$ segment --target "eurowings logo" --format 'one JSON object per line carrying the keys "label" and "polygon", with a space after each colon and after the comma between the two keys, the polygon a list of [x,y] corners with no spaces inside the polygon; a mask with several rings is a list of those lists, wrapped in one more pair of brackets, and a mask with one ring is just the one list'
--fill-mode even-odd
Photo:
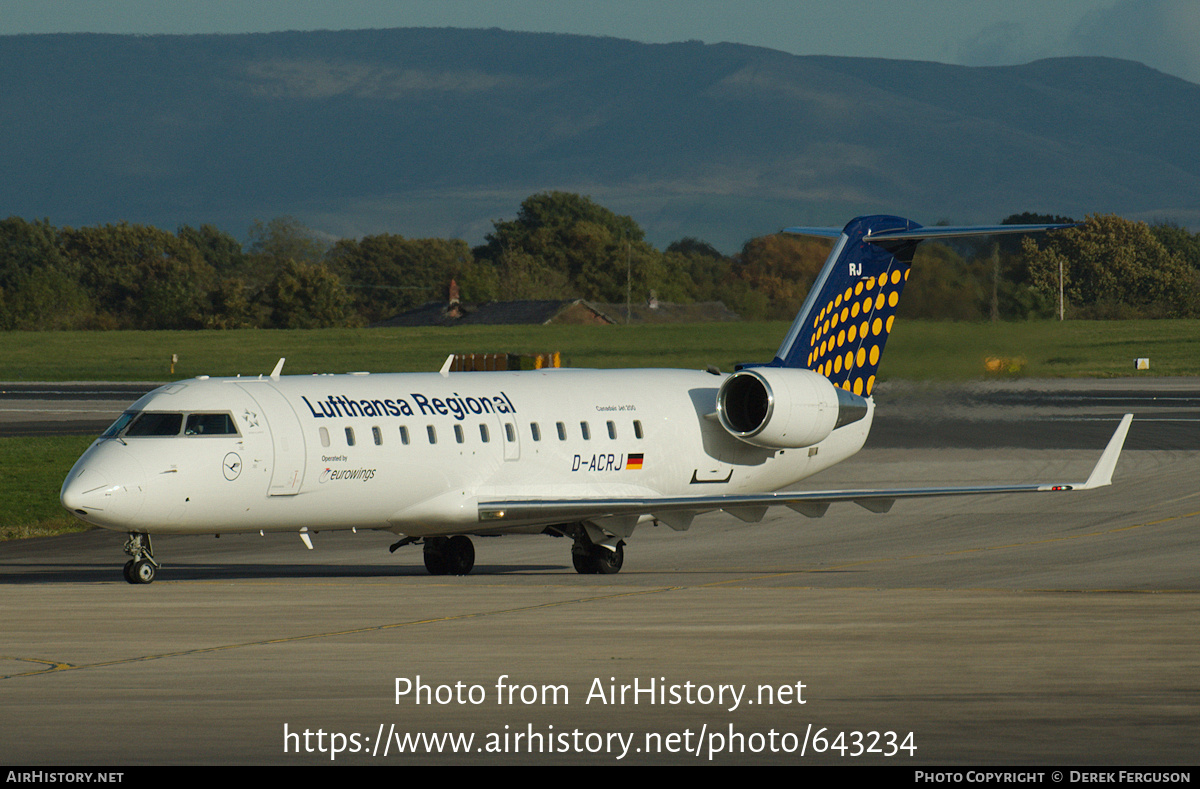
{"label": "eurowings logo", "polygon": [[377,469],[363,469],[345,470],[341,469],[335,470],[327,467],[320,476],[319,483],[323,484],[330,481],[356,481],[369,482],[375,475]]}

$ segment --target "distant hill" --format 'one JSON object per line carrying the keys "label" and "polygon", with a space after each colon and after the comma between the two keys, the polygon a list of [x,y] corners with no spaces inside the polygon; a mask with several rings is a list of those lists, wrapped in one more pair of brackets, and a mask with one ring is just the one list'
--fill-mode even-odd
{"label": "distant hill", "polygon": [[1054,59],[1016,67],[978,68],[860,58],[804,57],[740,45],[642,44],[617,39],[483,30],[399,29],[366,31],[194,36],[29,35],[0,37],[0,213],[78,226],[125,220],[166,227],[208,222],[241,236],[251,221],[289,214],[334,237],[384,232],[481,240],[495,219],[513,217],[522,198],[547,188],[578,192],[638,221],[656,245],[693,235],[732,252],[747,238],[790,224],[839,224],[859,212],[902,213],[920,221],[990,222],[1022,210],[1075,216],[1100,211],[1200,226],[1200,87],[1132,62],[1093,58]]}

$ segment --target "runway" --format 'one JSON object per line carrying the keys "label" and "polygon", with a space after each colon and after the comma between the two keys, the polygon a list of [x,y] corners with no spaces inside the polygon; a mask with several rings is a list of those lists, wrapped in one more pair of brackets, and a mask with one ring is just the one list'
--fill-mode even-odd
{"label": "runway", "polygon": [[603,764],[1192,765],[1200,724],[1200,578],[1196,532],[1200,519],[1199,381],[1161,380],[1025,382],[984,387],[890,387],[881,392],[877,433],[858,457],[807,481],[810,488],[1084,479],[1124,410],[1138,413],[1111,487],[1091,492],[901,501],[887,515],[836,504],[822,519],[809,519],[782,508],[753,525],[717,513],[699,518],[687,532],[642,527],[627,544],[625,567],[617,576],[579,576],[571,568],[568,542],[541,536],[476,540],[477,569],[463,579],[426,576],[418,547],[388,553],[391,534],[319,533],[310,553],[295,535],[155,538],[162,570],[155,584],[134,588],[120,579],[122,534],[99,532],[0,544],[0,755],[11,765],[221,764]]}
{"label": "runway", "polygon": [[150,382],[137,383],[111,382],[0,382],[0,436],[29,435],[99,435],[128,405],[161,384]]}

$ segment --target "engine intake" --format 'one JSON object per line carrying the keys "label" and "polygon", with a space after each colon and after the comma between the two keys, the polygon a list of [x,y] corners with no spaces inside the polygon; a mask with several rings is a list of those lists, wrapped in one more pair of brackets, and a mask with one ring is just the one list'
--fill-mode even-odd
{"label": "engine intake", "polygon": [[792,368],[759,367],[742,370],[727,378],[718,392],[716,403],[719,421],[730,434],[753,445],[769,448],[800,448],[810,446],[824,440],[835,429],[863,418],[868,410],[865,398],[836,387],[825,377],[811,370]]}

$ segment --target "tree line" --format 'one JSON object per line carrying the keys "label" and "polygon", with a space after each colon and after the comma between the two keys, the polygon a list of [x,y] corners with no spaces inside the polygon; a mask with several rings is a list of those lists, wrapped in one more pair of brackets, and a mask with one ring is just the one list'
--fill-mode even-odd
{"label": "tree line", "polygon": [[[578,194],[546,191],[525,199],[514,219],[495,222],[484,243],[473,249],[458,239],[413,239],[389,233],[330,242],[291,217],[254,223],[244,243],[210,225],[180,227],[175,233],[130,223],[73,229],[15,217],[0,221],[0,330],[300,328],[367,325],[430,301],[445,299],[449,282],[456,279],[464,301],[583,298],[599,303],[623,303],[627,297],[680,302],[722,301],[748,319],[790,319],[799,308],[828,254],[828,242],[778,234],[749,239],[737,253],[727,256],[700,239],[684,237],[660,251],[647,242],[639,225]],[[1048,317],[1057,313],[1060,269],[1068,318],[1187,317],[1200,314],[1200,235],[1171,224],[1150,225],[1097,214],[1071,229],[1043,236],[920,246],[900,309],[903,316],[934,319],[973,320]],[[1074,222],[1066,217],[1018,213],[1004,220],[1009,223]]]}

